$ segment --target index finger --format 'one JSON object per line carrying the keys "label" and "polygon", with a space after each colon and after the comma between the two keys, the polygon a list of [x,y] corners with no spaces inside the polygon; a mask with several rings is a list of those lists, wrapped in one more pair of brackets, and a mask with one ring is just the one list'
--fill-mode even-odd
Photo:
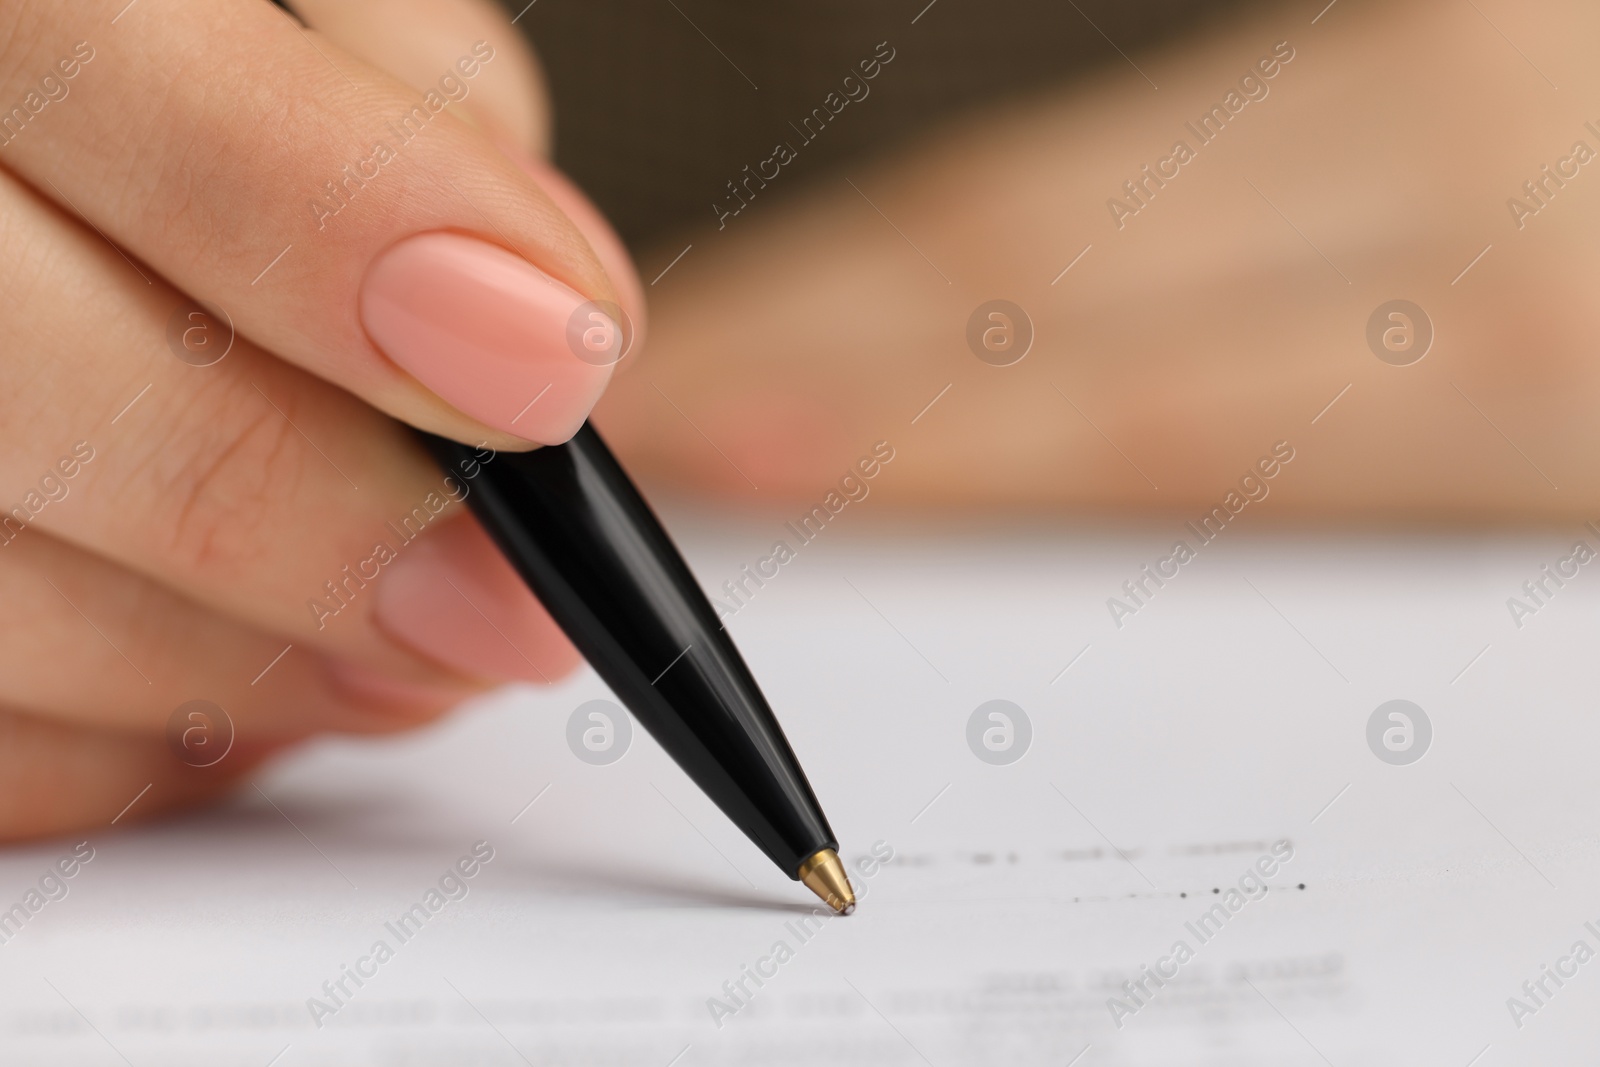
{"label": "index finger", "polygon": [[357,60],[264,2],[218,5],[210,0],[169,0],[161,6],[120,1],[69,7],[33,0],[15,5],[14,29],[0,48],[0,100],[21,102],[0,114],[0,162],[197,299],[211,302],[256,343],[415,425],[464,440],[559,442],[577,429],[609,379],[611,360],[576,349],[568,334],[616,308],[614,288],[582,233],[531,178],[452,112],[495,53],[487,42],[469,49],[422,95]]}

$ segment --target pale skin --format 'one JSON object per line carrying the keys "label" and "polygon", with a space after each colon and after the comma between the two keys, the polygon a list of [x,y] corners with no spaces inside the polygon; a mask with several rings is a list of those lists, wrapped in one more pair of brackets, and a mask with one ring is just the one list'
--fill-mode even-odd
{"label": "pale skin", "polygon": [[[510,245],[570,288],[598,299],[636,300],[632,274],[611,233],[549,175],[530,177],[511,157],[535,157],[548,143],[548,116],[536,62],[504,15],[482,0],[308,1],[300,9],[329,32],[304,32],[273,6],[185,0],[145,19],[140,6],[8,3],[0,45],[0,100],[21,101],[41,85],[58,95],[0,149],[0,289],[6,293],[0,474],[7,498],[37,512],[0,547],[0,595],[10,607],[0,630],[0,836],[22,837],[106,824],[140,793],[127,822],[218,794],[270,753],[321,731],[380,732],[419,724],[506,678],[555,679],[576,667],[576,654],[492,550],[397,419],[496,450],[527,449],[533,442],[467,418],[384,357],[361,331],[354,290],[369,259],[396,240],[424,230],[479,232]],[[464,100],[444,111],[363,196],[376,210],[346,209],[322,232],[303,210],[312,192],[371,144],[363,116],[402,114],[481,40],[495,49]],[[187,287],[226,309],[239,333],[225,360],[201,369],[174,358],[166,332]],[[177,759],[163,734],[175,707],[199,697],[224,706],[238,733],[226,760],[202,770]],[[385,526],[415,510],[434,521],[438,523],[352,596],[331,620],[307,609],[353,567],[371,569],[375,542],[401,543]],[[460,614],[426,635],[427,611],[393,602],[429,592],[407,587],[427,576]],[[498,649],[449,647],[463,620],[502,635]]]}
{"label": "pale skin", "polygon": [[[811,193],[669,241],[641,256],[651,277],[690,241],[696,247],[650,292],[650,340],[624,360],[596,419],[641,480],[744,500],[812,500],[881,438],[897,455],[873,488],[882,504],[1010,513],[1023,509],[1181,514],[1213,504],[1277,440],[1292,441],[1297,457],[1274,481],[1269,507],[1277,518],[1518,521],[1590,519],[1600,446],[1590,413],[1599,384],[1584,345],[1593,332],[1595,179],[1586,167],[1518,230],[1505,201],[1571,150],[1600,91],[1585,54],[1600,15],[1572,3],[1496,18],[1527,59],[1469,6],[1342,2],[1312,27],[1305,11],[1261,14],[1182,47],[1134,57],[1159,90],[1124,64],[1032,101],[983,111],[875,163],[818,179]],[[498,560],[458,502],[330,622],[307,614],[305,603],[440,483],[401,421],[504,452],[533,442],[465,416],[382,355],[360,329],[353,283],[377,249],[424,229],[464,230],[508,246],[587,298],[620,301],[643,326],[639,282],[606,225],[537,160],[552,133],[537,62],[501,11],[480,0],[301,0],[309,36],[265,4],[168,3],[157,20],[111,5],[15,2],[0,41],[0,105],[22,98],[81,39],[95,49],[65,96],[0,151],[1,496],[20,500],[83,441],[95,453],[0,551],[0,837],[21,838],[105,825],[138,794],[125,823],[217,796],[281,748],[321,732],[407,729],[506,679],[552,680],[577,667],[576,654]],[[384,180],[382,210],[350,212],[317,240],[286,231],[274,209],[348,159],[345,118],[403,108],[480,39],[497,57]],[[1105,204],[1282,40],[1296,52],[1225,131],[1119,228]],[[186,292],[224,305],[240,333],[225,361],[200,369],[174,359],[165,330]],[[224,704],[238,731],[234,751],[214,768],[187,767],[164,737],[173,708],[200,695]],[[421,573],[451,577],[462,625],[489,622],[505,645],[461,647],[390,610]],[[1363,337],[1371,310],[1397,296],[1422,305],[1438,333],[1429,355],[1409,368],[1380,363]],[[1020,364],[992,368],[966,349],[967,316],[994,296],[1026,308],[1038,337]],[[253,283],[279,248],[296,254]]]}

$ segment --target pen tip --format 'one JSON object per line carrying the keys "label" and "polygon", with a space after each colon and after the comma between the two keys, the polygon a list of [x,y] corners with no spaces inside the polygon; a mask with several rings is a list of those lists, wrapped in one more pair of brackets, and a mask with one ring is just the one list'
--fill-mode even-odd
{"label": "pen tip", "polygon": [[801,864],[797,877],[833,910],[838,914],[849,915],[855,911],[856,898],[842,863],[834,849],[821,849]]}

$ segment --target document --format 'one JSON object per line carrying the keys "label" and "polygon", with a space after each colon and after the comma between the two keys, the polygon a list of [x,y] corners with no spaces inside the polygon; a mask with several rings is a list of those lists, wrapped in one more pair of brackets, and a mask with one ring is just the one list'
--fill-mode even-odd
{"label": "document", "polygon": [[1393,536],[1229,531],[1188,564],[1160,573],[1176,534],[1162,526],[1023,531],[832,528],[789,564],[765,576],[747,567],[780,535],[757,524],[713,531],[675,522],[690,561],[764,687],[834,827],[861,901],[854,916],[832,917],[733,828],[587,670],[555,687],[504,689],[404,738],[321,741],[275,765],[221,806],[162,822],[105,828],[0,854],[0,1053],[4,1064],[296,1067],[628,1064],[659,1067],[762,1064],[1347,1067],[1585,1064],[1600,1046],[1600,717],[1596,713],[1598,576],[1547,577],[1581,534]]}

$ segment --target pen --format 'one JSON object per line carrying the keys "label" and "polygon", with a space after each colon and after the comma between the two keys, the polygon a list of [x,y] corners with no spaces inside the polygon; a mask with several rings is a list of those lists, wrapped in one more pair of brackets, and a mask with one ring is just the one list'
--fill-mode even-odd
{"label": "pen", "polygon": [[[802,882],[838,913],[851,914],[856,901],[832,831],[767,701],[667,533],[598,434],[586,423],[569,442],[522,453],[503,453],[479,469],[468,504],[499,547],[589,663],[677,764],[782,871]],[[479,453],[470,446],[422,432],[425,445],[447,472],[472,469]]]}
{"label": "pen", "polygon": [[[419,431],[425,445],[448,473],[478,469],[468,504],[496,543],[587,661],[681,768],[772,861],[841,914],[854,912],[855,898],[832,831],[768,703],[668,535],[597,433],[586,423],[569,442],[524,453],[502,453],[491,466],[479,464],[476,449]],[[271,0],[299,22],[287,0]]]}

